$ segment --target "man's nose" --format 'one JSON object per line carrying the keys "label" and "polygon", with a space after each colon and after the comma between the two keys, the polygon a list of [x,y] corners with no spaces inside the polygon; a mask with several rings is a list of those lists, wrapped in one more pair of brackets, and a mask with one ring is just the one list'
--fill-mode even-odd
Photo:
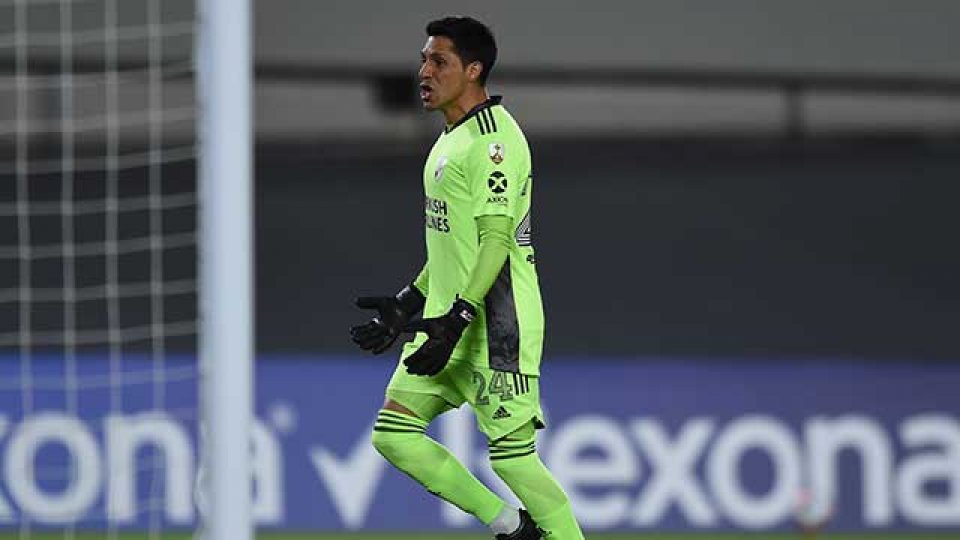
{"label": "man's nose", "polygon": [[419,72],[419,76],[421,80],[427,78],[431,75],[432,71],[430,68],[429,63],[425,63],[420,66]]}

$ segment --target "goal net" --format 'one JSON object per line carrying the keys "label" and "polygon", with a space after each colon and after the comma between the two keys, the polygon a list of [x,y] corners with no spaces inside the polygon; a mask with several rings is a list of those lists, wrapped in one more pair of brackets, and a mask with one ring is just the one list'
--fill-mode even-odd
{"label": "goal net", "polygon": [[161,538],[167,529],[194,530],[201,520],[194,495],[199,464],[200,376],[198,353],[199,236],[197,107],[194,49],[198,34],[197,8],[192,0],[0,0],[0,538],[73,538],[88,530],[107,538],[124,538],[128,530],[147,531],[149,538]]}

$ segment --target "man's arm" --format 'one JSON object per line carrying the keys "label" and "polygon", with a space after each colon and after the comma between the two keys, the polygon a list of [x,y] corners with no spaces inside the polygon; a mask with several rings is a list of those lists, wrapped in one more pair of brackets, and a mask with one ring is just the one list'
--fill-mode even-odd
{"label": "man's arm", "polygon": [[426,332],[429,338],[420,348],[404,360],[408,372],[417,375],[435,375],[443,369],[466,328],[475,317],[479,306],[496,279],[507,259],[512,240],[512,219],[506,215],[477,216],[480,246],[477,261],[469,276],[467,284],[460,298],[456,300],[450,310],[442,316],[411,322],[404,327],[404,331],[415,331]]}
{"label": "man's arm", "polygon": [[513,239],[513,221],[509,216],[501,215],[484,215],[476,218],[478,228],[480,245],[476,263],[469,276],[462,297],[476,307],[481,305],[484,298],[496,279],[506,262]]}

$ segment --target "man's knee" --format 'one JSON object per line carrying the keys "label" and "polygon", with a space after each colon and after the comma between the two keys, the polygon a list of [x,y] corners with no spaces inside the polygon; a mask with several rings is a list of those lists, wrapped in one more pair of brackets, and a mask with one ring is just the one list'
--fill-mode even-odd
{"label": "man's knee", "polygon": [[403,445],[402,440],[404,437],[399,434],[374,430],[372,433],[371,440],[373,446],[383,457],[392,462],[402,454]]}
{"label": "man's knee", "polygon": [[543,464],[532,445],[531,438],[531,447],[518,452],[513,449],[507,450],[507,454],[498,455],[491,452],[490,462],[494,471],[528,508],[535,508],[539,511],[543,509],[545,504],[552,508],[561,506],[569,502],[568,497],[549,471]]}
{"label": "man's knee", "polygon": [[496,474],[506,481],[515,474],[516,464],[521,460],[532,458],[536,460],[536,445],[535,430],[531,427],[524,427],[503,438],[489,442],[489,457],[492,468]]}
{"label": "man's knee", "polygon": [[509,459],[495,459],[491,456],[490,461],[491,467],[495,474],[507,483],[508,487],[510,485],[510,481],[515,476],[510,474],[512,469],[510,466]]}
{"label": "man's knee", "polygon": [[413,416],[391,409],[384,408],[380,411],[372,433],[371,440],[373,446],[382,456],[395,465],[400,466],[404,463],[405,457],[413,448],[413,443],[421,438],[425,437],[425,422]]}

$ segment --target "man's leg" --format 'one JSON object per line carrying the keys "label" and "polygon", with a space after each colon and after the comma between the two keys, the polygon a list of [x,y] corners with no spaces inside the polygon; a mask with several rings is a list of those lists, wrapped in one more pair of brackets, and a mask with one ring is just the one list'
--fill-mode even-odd
{"label": "man's leg", "polygon": [[446,448],[424,434],[426,427],[438,414],[450,409],[450,405],[439,396],[398,391],[392,391],[378,415],[372,438],[374,447],[392,464],[422,485],[430,492],[457,506],[464,511],[475,516],[485,524],[490,525],[507,504],[486,487],[459,462]]}
{"label": "man's leg", "polygon": [[539,377],[509,372],[501,372],[485,367],[474,366],[472,376],[458,378],[461,388],[474,410],[480,430],[488,437],[492,468],[520,500],[542,531],[545,540],[583,540],[583,535],[575,519],[568,497],[538,457],[535,446],[535,429],[545,427],[545,419],[540,404]]}
{"label": "man's leg", "polygon": [[532,421],[504,437],[489,442],[491,464],[494,471],[510,488],[522,502],[542,531],[545,540],[583,540],[584,536],[577,523],[567,496],[537,455],[535,445],[535,427]]}

